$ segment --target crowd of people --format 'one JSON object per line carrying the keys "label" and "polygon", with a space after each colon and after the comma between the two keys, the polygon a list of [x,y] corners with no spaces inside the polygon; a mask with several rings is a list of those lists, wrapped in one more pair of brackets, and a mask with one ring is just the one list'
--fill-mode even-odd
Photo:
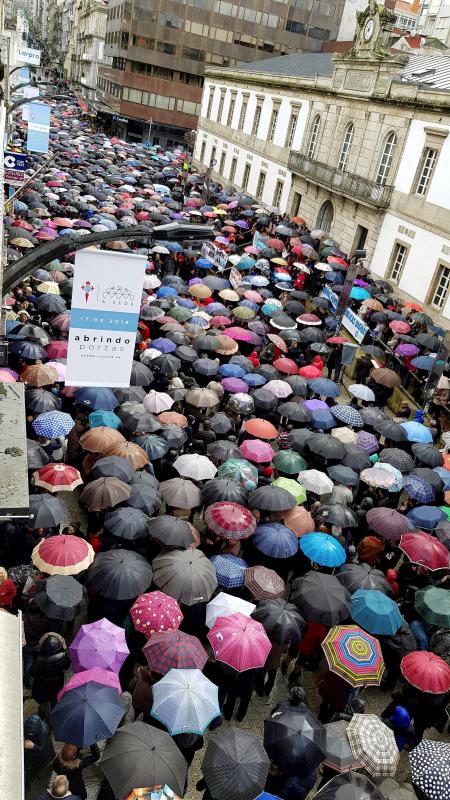
{"label": "crowd of people", "polygon": [[[203,776],[196,788],[209,800],[253,800],[265,791],[284,800],[401,797],[395,779],[402,750],[409,752],[411,776],[402,796],[436,799],[450,796],[448,721],[450,682],[450,463],[440,411],[447,399],[449,379],[442,377],[429,418],[406,401],[394,417],[387,407],[403,376],[386,366],[388,350],[403,359],[405,368],[430,374],[443,333],[417,304],[401,302],[388,282],[374,279],[362,264],[350,292],[350,305],[369,328],[359,348],[336,322],[333,304],[345,282],[350,260],[328,232],[308,229],[306,220],[258,207],[253,198],[213,183],[205,200],[202,176],[187,167],[188,154],[129,144],[95,130],[74,102],[52,103],[50,146],[55,160],[22,195],[6,218],[9,263],[46,241],[150,224],[206,222],[215,248],[206,256],[197,240],[110,240],[105,248],[147,255],[136,349],[128,388],[83,388],[64,386],[75,252],[41,265],[11,290],[5,301],[10,365],[0,370],[1,382],[25,382],[31,519],[0,525],[0,606],[5,613],[24,615],[23,686],[28,709],[24,723],[25,775],[28,800],[87,800],[84,769],[99,764],[99,800],[164,800],[195,791],[188,770],[200,750]],[[256,696],[271,698],[275,687],[285,698],[269,710],[259,736],[246,730],[246,716]],[[382,715],[371,714],[365,690],[373,685],[387,694]],[[27,125],[18,121],[13,146],[21,147]],[[214,265],[211,252],[228,256],[225,270]],[[317,691],[305,691],[307,673],[314,673]],[[70,514],[64,498],[73,493]],[[34,155],[30,169],[43,162]]]}

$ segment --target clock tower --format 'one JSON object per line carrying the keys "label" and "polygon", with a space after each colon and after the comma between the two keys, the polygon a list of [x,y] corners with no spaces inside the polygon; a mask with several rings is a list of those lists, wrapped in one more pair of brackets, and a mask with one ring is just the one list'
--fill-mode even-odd
{"label": "clock tower", "polygon": [[384,3],[377,3],[376,0],[369,0],[367,8],[363,11],[357,13],[357,29],[355,43],[351,51],[352,55],[363,55],[377,59],[391,57],[390,49],[396,17],[392,10],[388,9]]}

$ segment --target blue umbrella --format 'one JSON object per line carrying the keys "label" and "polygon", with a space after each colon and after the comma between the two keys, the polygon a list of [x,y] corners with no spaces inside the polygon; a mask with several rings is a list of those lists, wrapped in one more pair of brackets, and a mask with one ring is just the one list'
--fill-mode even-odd
{"label": "blue umbrella", "polygon": [[76,424],[70,415],[61,411],[53,410],[39,415],[32,423],[32,427],[38,435],[50,439],[59,436],[66,436]]}
{"label": "blue umbrella", "polygon": [[359,475],[352,469],[343,465],[336,465],[328,468],[328,475],[333,481],[346,486],[354,486],[358,485],[359,479]]}
{"label": "blue umbrella", "polygon": [[60,741],[67,741],[82,747],[88,747],[96,742],[111,737],[115,732],[120,721],[124,715],[124,707],[119,694],[116,689],[92,681],[65,692],[51,713],[52,727],[56,737]]}
{"label": "blue umbrella", "polygon": [[312,562],[321,565],[319,566],[334,567],[341,566],[346,561],[346,554],[344,549],[337,539],[327,534],[319,532],[308,533],[301,537],[299,544],[301,550]]}
{"label": "blue umbrella", "polygon": [[183,248],[181,244],[177,242],[166,241],[165,240],[164,245],[170,252],[176,252],[180,253],[183,252]]}
{"label": "blue umbrella", "polygon": [[205,677],[199,669],[170,669],[162,679],[152,686],[153,702],[150,714],[164,724],[172,736],[179,734],[192,733],[201,735],[212,721],[221,714],[218,699],[218,687]]}
{"label": "blue umbrella", "polygon": [[413,508],[405,515],[409,518],[416,528],[432,531],[437,526],[440,521],[447,520],[446,514],[438,508],[433,506],[424,505]]}
{"label": "blue umbrella", "polygon": [[177,291],[174,287],[170,286],[160,286],[156,291],[156,297],[158,298],[171,297],[169,296],[175,297],[179,296]]}
{"label": "blue umbrella", "polygon": [[316,378],[309,381],[309,385],[312,391],[322,396],[334,398],[339,396],[341,393],[340,387],[333,381],[329,379],[325,378]]}
{"label": "blue umbrella", "polygon": [[433,487],[427,482],[419,476],[414,474],[408,474],[403,479],[403,488],[414,501],[424,503],[422,504],[433,503],[435,494]]}
{"label": "blue umbrella", "polygon": [[210,558],[215,570],[218,583],[221,586],[228,589],[243,587],[245,576],[245,571],[249,565],[242,559],[230,554],[215,555]]}
{"label": "blue umbrella", "polygon": [[257,549],[266,555],[275,558],[288,558],[294,556],[298,551],[298,540],[294,533],[287,527],[278,523],[273,522],[257,526],[253,538],[253,543]]}
{"label": "blue umbrella", "polygon": [[202,317],[198,315],[196,315],[191,317],[186,321],[190,324],[192,324],[205,329],[209,327],[209,322]]}
{"label": "blue umbrella", "polygon": [[371,298],[370,292],[363,288],[355,286],[353,286],[350,295],[350,299],[355,299],[360,301]]}
{"label": "blue umbrella", "polygon": [[376,635],[392,635],[396,633],[400,627],[404,624],[404,620],[395,601],[379,590],[373,590],[359,589],[352,595],[351,602],[351,615],[353,620],[365,630],[370,633]]}
{"label": "blue umbrella", "polygon": [[265,376],[255,373],[245,373],[241,378],[246,382],[248,386],[252,388],[256,388],[262,386],[267,382]]}
{"label": "blue umbrella", "polygon": [[196,265],[201,268],[206,269],[212,269],[212,264],[208,259],[204,258],[200,258],[195,261]]}
{"label": "blue umbrella", "polygon": [[[217,276],[206,276],[203,280],[204,284],[215,291],[222,290],[226,288],[230,288],[230,284],[228,280],[221,278]],[[208,314],[212,305],[220,305],[218,304],[208,304]]]}
{"label": "blue umbrella", "polygon": [[238,306],[246,307],[254,311],[256,311],[259,309],[259,305],[251,300],[245,299],[237,304],[239,305]]}
{"label": "blue umbrella", "polygon": [[433,471],[437,473],[444,483],[444,490],[446,491],[450,489],[450,471],[442,467],[438,467],[433,469]]}
{"label": "blue umbrella", "polygon": [[245,374],[245,370],[237,364],[231,363],[227,363],[220,366],[218,371],[223,378],[232,377],[239,378],[243,379]]}
{"label": "blue umbrella", "polygon": [[194,310],[195,309],[197,309],[197,305],[189,298],[181,298],[177,300],[177,305],[181,307]]}
{"label": "blue umbrella", "polygon": [[161,436],[159,436],[152,434],[143,434],[145,435],[138,436],[134,438],[135,443],[144,449],[151,461],[162,458],[169,450],[169,444],[167,440]]}
{"label": "blue umbrella", "polygon": [[431,432],[429,428],[421,423],[414,421],[409,421],[400,424],[405,431],[408,441],[424,443],[431,443],[433,440]]}
{"label": "blue umbrella", "polygon": [[196,360],[193,364],[193,367],[196,373],[205,376],[213,376],[217,374],[218,370],[218,365],[215,360],[206,358]]}
{"label": "blue umbrella", "polygon": [[119,402],[111,389],[99,387],[85,387],[76,390],[74,394],[77,403],[91,408],[95,410],[99,409],[113,411],[119,404]]}
{"label": "blue umbrella", "polygon": [[114,412],[110,411],[101,410],[97,410],[89,414],[89,425],[91,429],[97,427],[104,426],[113,428],[117,430],[121,427],[121,420]]}
{"label": "blue umbrella", "polygon": [[353,406],[346,404],[337,404],[331,408],[331,412],[334,417],[345,424],[351,427],[363,427],[364,421],[360,414]]}
{"label": "blue umbrella", "polygon": [[419,370],[430,371],[433,367],[435,363],[435,359],[434,359],[429,356],[419,356],[411,360],[411,364]]}
{"label": "blue umbrella", "polygon": [[325,430],[330,429],[336,426],[336,421],[329,409],[323,409],[319,408],[312,411],[311,410],[312,426],[315,429],[321,429]]}
{"label": "blue umbrella", "polygon": [[10,345],[10,350],[14,353],[28,360],[39,360],[49,358],[44,348],[38,343],[25,340],[13,340]]}
{"label": "blue umbrella", "polygon": [[149,345],[154,349],[159,350],[160,352],[165,354],[173,352],[177,346],[174,342],[169,339],[163,338],[158,338],[150,342],[152,343]]}
{"label": "blue umbrella", "polygon": [[[208,314],[215,316],[220,315],[230,316],[230,312],[224,304],[217,302],[208,304]],[[206,283],[206,278],[205,281]]]}

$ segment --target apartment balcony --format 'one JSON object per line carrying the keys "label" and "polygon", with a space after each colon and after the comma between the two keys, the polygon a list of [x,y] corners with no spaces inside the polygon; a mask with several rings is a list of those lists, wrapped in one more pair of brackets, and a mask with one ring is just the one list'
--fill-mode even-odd
{"label": "apartment balcony", "polygon": [[299,152],[291,151],[288,162],[288,166],[291,171],[321,186],[346,197],[380,209],[388,208],[393,190],[393,186],[387,185],[379,185],[367,179],[348,172],[341,171],[336,168],[311,159]]}

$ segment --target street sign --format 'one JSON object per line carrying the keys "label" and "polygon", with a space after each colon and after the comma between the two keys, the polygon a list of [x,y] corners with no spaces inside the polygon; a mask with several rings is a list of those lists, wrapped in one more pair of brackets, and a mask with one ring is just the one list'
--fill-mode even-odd
{"label": "street sign", "polygon": [[8,151],[4,151],[4,178],[5,182],[9,182],[13,181],[22,183],[25,179],[25,172],[28,167],[28,162],[27,158],[24,154]]}
{"label": "street sign", "polygon": [[39,67],[41,60],[41,51],[29,48],[18,43],[16,45],[15,55],[16,61],[29,64],[32,64]]}

